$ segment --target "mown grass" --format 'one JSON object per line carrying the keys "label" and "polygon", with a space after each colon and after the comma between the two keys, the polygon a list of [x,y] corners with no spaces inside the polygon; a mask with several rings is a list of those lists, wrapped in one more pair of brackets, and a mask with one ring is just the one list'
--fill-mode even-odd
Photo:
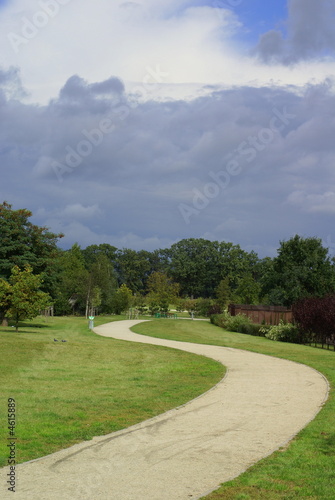
{"label": "mown grass", "polygon": [[[87,321],[82,318],[62,318],[40,319],[22,324],[18,334],[11,328],[0,328],[0,385],[1,389],[0,404],[0,466],[6,465],[8,457],[7,440],[9,433],[7,426],[7,398],[15,398],[17,411],[17,463],[40,457],[79,442],[122,429],[182,404],[204,392],[217,383],[224,376],[224,369],[221,365],[206,358],[162,347],[137,344],[97,336],[88,329]],[[119,317],[100,317],[95,320],[96,325],[123,318]]]}
{"label": "mown grass", "polygon": [[156,337],[207,344],[212,344],[248,350],[283,358],[308,365],[323,373],[328,379],[331,389],[328,401],[314,420],[292,440],[289,445],[261,461],[237,478],[221,486],[219,490],[205,497],[208,500],[253,500],[257,499],[276,500],[288,500],[298,498],[313,500],[320,499],[335,499],[335,404],[334,397],[335,375],[335,352],[306,346],[276,342],[263,338],[228,332],[207,322],[158,320],[150,323],[143,323],[135,326],[133,330],[139,333]]}

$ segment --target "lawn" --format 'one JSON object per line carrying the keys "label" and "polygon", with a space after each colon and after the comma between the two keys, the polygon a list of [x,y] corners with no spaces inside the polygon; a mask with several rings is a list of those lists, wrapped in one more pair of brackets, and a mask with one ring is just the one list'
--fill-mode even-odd
{"label": "lawn", "polygon": [[207,322],[187,321],[157,320],[152,322],[139,324],[132,328],[135,332],[156,337],[207,344],[212,344],[247,350],[284,358],[311,366],[325,375],[330,383],[331,391],[327,403],[314,420],[286,447],[259,462],[235,480],[226,483],[215,492],[205,497],[208,500],[237,500],[262,499],[270,500],[303,498],[311,500],[322,499],[333,499],[335,495],[335,414],[334,389],[335,383],[335,352],[306,346],[276,342],[264,338],[228,332]]}
{"label": "lawn", "polygon": [[[154,416],[184,403],[204,392],[217,383],[225,375],[222,365],[204,357],[162,347],[141,345],[97,336],[88,329],[88,322],[82,318],[66,317],[46,320],[42,318],[22,325],[18,334],[11,328],[0,328],[0,347],[1,351],[0,370],[0,466],[7,465],[8,453],[7,402],[9,398],[15,399],[17,414],[17,463],[37,458],[93,437],[119,430]],[[119,317],[100,317],[96,319],[96,325],[123,318]]]}

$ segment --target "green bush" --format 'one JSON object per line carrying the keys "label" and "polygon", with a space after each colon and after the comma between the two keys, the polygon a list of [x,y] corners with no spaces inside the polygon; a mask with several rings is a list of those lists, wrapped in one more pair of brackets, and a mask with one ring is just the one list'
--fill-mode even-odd
{"label": "green bush", "polygon": [[251,319],[246,316],[247,315],[241,314],[237,314],[239,315],[229,317],[226,322],[226,328],[228,331],[242,333],[247,334],[251,334],[254,330],[254,325]]}
{"label": "green bush", "polygon": [[226,329],[226,325],[229,318],[231,317],[229,313],[227,312],[222,313],[224,314],[215,314],[210,316],[210,319],[211,323],[222,328]]}
{"label": "green bush", "polygon": [[281,319],[279,325],[271,326],[265,334],[265,337],[271,340],[279,341],[284,342],[299,343],[300,338],[299,335],[299,331],[297,327],[291,323],[285,323]]}

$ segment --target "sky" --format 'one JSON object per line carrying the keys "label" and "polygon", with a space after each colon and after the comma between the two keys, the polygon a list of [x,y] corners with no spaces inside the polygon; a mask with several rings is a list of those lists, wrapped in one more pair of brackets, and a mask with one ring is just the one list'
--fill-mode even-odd
{"label": "sky", "polygon": [[61,248],[69,248],[76,242],[84,248],[92,244],[108,243],[119,248],[155,250],[168,247],[185,237],[232,242],[263,257],[276,255],[280,242],[298,234],[304,237],[318,237],[335,255],[335,231],[333,222],[335,213],[335,79],[335,0],[210,0],[98,0],[0,0],[0,164],[1,168],[0,201],[31,210],[33,222],[65,236],[60,242]]}

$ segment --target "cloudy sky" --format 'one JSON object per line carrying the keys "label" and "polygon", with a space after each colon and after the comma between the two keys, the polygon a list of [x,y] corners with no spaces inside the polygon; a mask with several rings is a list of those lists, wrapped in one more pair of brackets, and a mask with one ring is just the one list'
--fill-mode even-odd
{"label": "cloudy sky", "polygon": [[93,244],[109,243],[118,247],[153,250],[190,237],[232,242],[247,250],[255,250],[261,257],[275,255],[280,241],[295,235],[320,237],[335,254],[335,79],[335,0],[147,0],[122,1],[118,0],[0,0],[0,161],[1,166],[0,201],[6,200],[16,208],[30,208],[35,223],[66,234],[60,244],[67,249],[76,241],[83,247]]}

